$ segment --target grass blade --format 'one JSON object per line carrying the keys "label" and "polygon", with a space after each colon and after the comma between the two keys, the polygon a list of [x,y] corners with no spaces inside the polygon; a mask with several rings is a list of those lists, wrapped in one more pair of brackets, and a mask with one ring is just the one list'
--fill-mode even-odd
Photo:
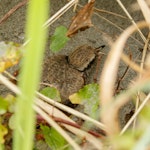
{"label": "grass blade", "polygon": [[47,18],[48,10],[48,5],[49,1],[47,0],[38,1],[34,0],[30,0],[27,13],[26,38],[26,40],[30,38],[30,42],[26,45],[25,50],[24,57],[22,62],[22,66],[19,81],[19,85],[21,92],[17,99],[16,118],[16,128],[14,132],[14,138],[13,149],[16,150],[32,150],[34,131],[35,117],[35,113],[33,110],[33,106],[35,95],[35,90],[37,89],[40,76],[41,69],[39,69],[41,65],[42,60],[44,51],[44,47],[46,39],[46,30],[42,27]]}

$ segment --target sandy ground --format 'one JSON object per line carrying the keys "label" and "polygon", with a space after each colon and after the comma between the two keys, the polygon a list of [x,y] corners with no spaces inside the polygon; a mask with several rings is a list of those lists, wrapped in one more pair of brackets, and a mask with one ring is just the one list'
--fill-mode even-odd
{"label": "sandy ground", "polygon": [[[103,60],[104,62],[106,56],[110,49],[109,44],[119,36],[122,32],[119,26],[123,30],[128,27],[131,23],[129,19],[125,19],[117,16],[102,12],[96,11],[93,15],[92,20],[94,26],[86,30],[75,35],[62,50],[59,54],[63,54],[67,55],[77,47],[81,45],[86,44],[90,45],[94,47],[98,47],[102,45],[107,45],[102,51],[106,54],[103,58],[99,70],[102,70],[103,64]],[[0,41],[12,41],[20,43],[24,43],[24,32],[25,18],[26,6],[23,6],[12,15],[4,22],[0,26]],[[130,38],[126,44],[125,51],[131,55],[132,55],[132,58],[138,60],[141,55],[139,49],[143,47],[143,43],[138,33],[133,35],[140,43]],[[115,0],[96,0],[96,5],[95,3],[96,8],[105,10],[116,13],[121,15],[126,16],[118,4]],[[71,19],[75,14],[71,8],[67,13],[66,13],[54,23],[50,27],[49,37],[54,33],[55,28],[61,25],[68,27],[71,21]],[[0,2],[0,18],[19,2],[22,0],[5,0]],[[144,19],[140,11],[134,12],[131,6],[136,0],[121,0],[136,22]],[[51,10],[50,14],[52,15],[56,12],[67,3],[67,0],[55,0],[51,2]],[[130,114],[133,109],[133,104],[130,103],[125,107],[121,111],[120,115],[122,126],[125,122],[125,116]],[[129,71],[125,78],[121,83],[122,88],[126,87],[127,83],[136,75],[133,71],[129,70]],[[123,73],[127,66],[123,63],[121,63],[118,74],[119,78]],[[49,46],[49,38],[48,41],[46,51],[47,55],[50,55]],[[80,4],[84,5],[88,0],[80,0]],[[3,90],[3,86],[1,86],[1,91],[6,92]],[[116,27],[112,24],[113,23],[118,26]]]}

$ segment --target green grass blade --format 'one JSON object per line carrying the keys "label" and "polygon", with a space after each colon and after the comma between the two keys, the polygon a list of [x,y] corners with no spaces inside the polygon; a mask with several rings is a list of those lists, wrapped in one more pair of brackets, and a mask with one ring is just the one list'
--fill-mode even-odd
{"label": "green grass blade", "polygon": [[30,0],[28,6],[27,16],[26,33],[26,40],[30,38],[30,41],[25,48],[25,50],[24,57],[22,61],[22,66],[19,81],[19,86],[22,93],[22,94],[18,96],[17,100],[16,117],[16,128],[14,132],[13,147],[14,150],[30,150],[32,149],[34,133],[35,116],[35,112],[34,112],[32,107],[34,102],[35,94],[35,90],[37,89],[41,71],[41,64],[43,56],[44,51],[44,47],[46,40],[46,31],[43,27],[43,25],[47,18],[48,14],[48,10],[49,0]]}

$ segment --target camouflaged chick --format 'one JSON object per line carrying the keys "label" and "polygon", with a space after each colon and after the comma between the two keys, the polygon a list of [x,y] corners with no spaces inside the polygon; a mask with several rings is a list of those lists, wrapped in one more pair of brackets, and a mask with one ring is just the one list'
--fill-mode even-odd
{"label": "camouflaged chick", "polygon": [[93,47],[86,45],[84,45],[79,47],[75,50],[68,56],[62,55],[53,56],[49,57],[45,63],[44,64],[44,73],[46,73],[43,80],[41,81],[51,84],[57,88],[59,90],[62,100],[66,100],[72,94],[80,90],[84,85],[84,78],[83,76],[84,72],[83,72],[93,60],[94,59],[96,55],[97,49],[91,48]]}

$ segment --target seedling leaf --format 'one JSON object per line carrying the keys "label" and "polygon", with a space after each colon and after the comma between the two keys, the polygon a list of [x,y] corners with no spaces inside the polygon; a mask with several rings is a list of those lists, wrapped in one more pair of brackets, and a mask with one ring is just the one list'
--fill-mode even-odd
{"label": "seedling leaf", "polygon": [[5,99],[0,96],[0,114],[3,114],[7,111],[9,103],[8,105],[8,103]]}
{"label": "seedling leaf", "polygon": [[8,132],[7,128],[1,124],[0,125],[0,144],[3,144],[5,141],[4,137]]}
{"label": "seedling leaf", "polygon": [[84,105],[84,113],[88,114],[91,117],[95,119],[97,119],[98,114],[99,116],[99,110],[98,112],[99,108],[99,85],[94,83],[92,84],[90,84],[85,86],[80,90],[79,91],[79,92],[74,94],[69,97],[70,101],[75,104],[79,104]]}
{"label": "seedling leaf", "polygon": [[67,31],[67,27],[66,29],[64,26],[61,26],[57,27],[54,34],[51,38],[51,42],[50,47],[51,51],[57,53],[55,52],[59,52],[65,45],[67,43],[69,39],[66,35]]}
{"label": "seedling leaf", "polygon": [[11,42],[7,42],[9,43],[2,41],[4,42],[0,42],[0,72],[2,72],[6,70],[6,69],[15,65],[18,63],[22,55],[21,48],[22,47],[18,44]]}
{"label": "seedling leaf", "polygon": [[[41,125],[41,128],[46,142],[52,150],[59,150],[63,148],[61,147],[64,147],[67,143],[66,141],[54,128],[46,126]],[[66,148],[65,150],[67,150]]]}
{"label": "seedling leaf", "polygon": [[50,98],[59,102],[61,102],[60,94],[58,90],[56,88],[52,87],[45,87],[47,88],[43,88],[41,91],[42,94]]}

